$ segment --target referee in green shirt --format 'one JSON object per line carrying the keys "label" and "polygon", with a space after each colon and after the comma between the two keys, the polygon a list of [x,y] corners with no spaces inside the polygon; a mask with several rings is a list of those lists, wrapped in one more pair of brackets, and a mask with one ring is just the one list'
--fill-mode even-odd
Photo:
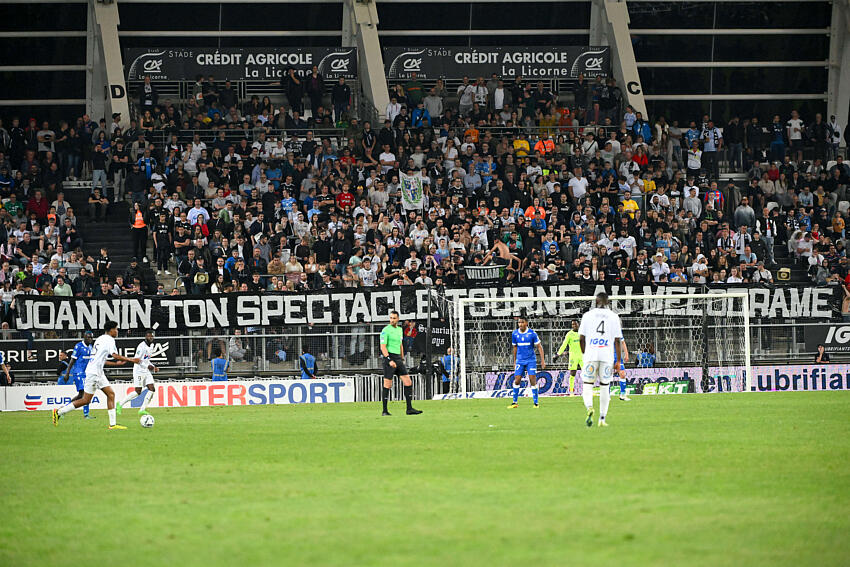
{"label": "referee in green shirt", "polygon": [[384,378],[382,392],[383,416],[390,416],[387,406],[394,376],[399,376],[402,381],[407,405],[406,414],[411,415],[421,414],[423,412],[412,407],[412,381],[404,362],[403,339],[403,332],[399,324],[399,313],[393,310],[390,314],[389,325],[385,326],[380,335],[380,345]]}

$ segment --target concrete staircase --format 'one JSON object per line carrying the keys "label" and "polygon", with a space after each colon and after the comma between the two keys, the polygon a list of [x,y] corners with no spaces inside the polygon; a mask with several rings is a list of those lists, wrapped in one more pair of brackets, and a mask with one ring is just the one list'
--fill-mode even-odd
{"label": "concrete staircase", "polygon": [[[107,248],[112,265],[110,269],[110,276],[123,275],[133,255],[132,246],[132,238],[129,223],[129,203],[125,201],[109,204],[105,221],[96,223],[88,217],[88,200],[90,192],[90,182],[66,181],[63,186],[66,200],[70,203],[79,219],[78,227],[83,239],[83,249],[86,254],[95,257],[99,255],[101,246]],[[145,293],[155,293],[158,284],[151,263],[144,263],[142,258],[138,258],[142,286]],[[153,260],[152,256],[148,253],[148,259]]]}

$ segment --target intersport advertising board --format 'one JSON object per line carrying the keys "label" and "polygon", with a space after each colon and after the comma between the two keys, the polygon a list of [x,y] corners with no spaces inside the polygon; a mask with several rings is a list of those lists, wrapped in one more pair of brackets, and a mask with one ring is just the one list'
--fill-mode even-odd
{"label": "intersport advertising board", "polygon": [[[340,379],[232,381],[186,382],[162,382],[156,384],[156,393],[149,407],[163,408],[222,406],[302,404],[353,402],[355,396],[354,379]],[[0,404],[0,408],[9,411],[25,411],[48,410],[62,407],[78,394],[74,386],[49,385],[3,388],[4,401]],[[112,384],[118,400],[123,399],[132,388],[131,384]],[[106,409],[106,396],[98,390],[91,405],[92,409]],[[142,400],[141,396],[130,403],[134,407],[140,407]]]}

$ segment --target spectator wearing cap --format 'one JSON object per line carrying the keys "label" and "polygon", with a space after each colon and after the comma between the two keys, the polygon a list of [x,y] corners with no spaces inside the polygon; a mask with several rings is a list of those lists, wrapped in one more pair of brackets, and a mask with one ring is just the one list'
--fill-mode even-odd
{"label": "spectator wearing cap", "polygon": [[773,284],[773,278],[772,274],[765,266],[764,261],[760,260],[757,262],[757,266],[752,276],[752,281],[756,283],[764,283]]}
{"label": "spectator wearing cap", "polygon": [[671,270],[666,260],[665,254],[660,251],[655,254],[654,261],[651,266],[651,270],[653,281],[657,282],[661,281],[669,276]]}

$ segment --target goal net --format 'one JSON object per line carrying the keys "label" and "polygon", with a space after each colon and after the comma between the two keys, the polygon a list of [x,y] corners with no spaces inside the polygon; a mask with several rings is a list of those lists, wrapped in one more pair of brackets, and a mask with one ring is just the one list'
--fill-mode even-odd
{"label": "goal net", "polygon": [[[624,339],[630,354],[625,369],[629,391],[659,392],[682,391],[685,386],[699,392],[745,391],[749,389],[750,366],[749,309],[748,294],[735,293],[611,296],[610,307],[621,317]],[[572,320],[580,321],[582,315],[594,305],[594,296],[570,297],[458,298],[446,304],[450,326],[450,343],[458,363],[456,391],[461,393],[509,389],[514,364],[511,337],[519,316],[524,313],[529,319],[529,326],[537,332],[544,348],[546,368],[542,371],[538,362],[538,379],[541,393],[564,396],[568,391],[569,375],[567,350],[555,364],[553,358],[571,327]],[[581,379],[577,377],[576,384],[580,391]]]}

